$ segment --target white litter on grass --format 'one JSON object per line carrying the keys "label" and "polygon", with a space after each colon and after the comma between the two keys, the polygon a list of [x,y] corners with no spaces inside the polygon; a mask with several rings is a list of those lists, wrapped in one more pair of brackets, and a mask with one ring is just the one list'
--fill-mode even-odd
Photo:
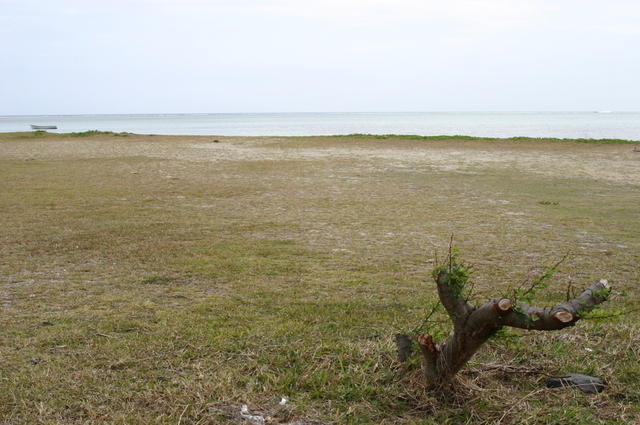
{"label": "white litter on grass", "polygon": [[279,401],[279,405],[283,406],[287,404],[288,400],[286,397],[282,397],[280,403]]}
{"label": "white litter on grass", "polygon": [[251,415],[247,405],[245,404],[246,405],[242,405],[240,413],[241,417],[255,424],[261,425],[265,424],[265,418],[259,415]]}

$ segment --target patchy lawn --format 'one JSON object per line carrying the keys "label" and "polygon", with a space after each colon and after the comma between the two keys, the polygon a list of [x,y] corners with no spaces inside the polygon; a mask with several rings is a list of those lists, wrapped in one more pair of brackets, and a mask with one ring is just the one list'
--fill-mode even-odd
{"label": "patchy lawn", "polygon": [[[445,401],[424,392],[416,360],[407,370],[396,362],[393,335],[419,326],[436,295],[430,278],[435,252],[444,253],[452,233],[464,259],[473,264],[477,299],[506,295],[569,252],[554,285],[540,295],[542,304],[564,299],[568,282],[577,289],[607,277],[617,293],[601,310],[611,312],[637,308],[640,254],[640,154],[629,144],[537,140],[417,139],[392,137],[234,138],[105,134],[69,135],[0,133],[0,424],[213,424],[250,423],[240,417],[241,404],[275,423],[328,424],[593,424],[638,423],[640,419],[640,312],[602,321],[586,320],[563,332],[506,334],[485,345],[461,377],[460,398]],[[609,386],[601,395],[588,396],[575,390],[544,389],[544,373],[590,373],[608,380]]]}

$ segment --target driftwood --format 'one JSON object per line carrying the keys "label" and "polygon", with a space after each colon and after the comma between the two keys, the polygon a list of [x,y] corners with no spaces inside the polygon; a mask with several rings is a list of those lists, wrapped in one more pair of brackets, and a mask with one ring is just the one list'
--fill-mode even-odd
{"label": "driftwood", "polygon": [[[606,280],[601,280],[585,290],[575,298],[551,307],[542,308],[530,305],[508,298],[495,298],[477,307],[469,303],[462,293],[464,287],[466,276],[461,277],[460,271],[464,266],[457,264],[455,258],[450,256],[448,266],[437,268],[434,272],[439,298],[453,325],[453,332],[444,342],[436,343],[431,335],[423,334],[417,337],[418,345],[422,354],[424,375],[430,387],[448,386],[457,372],[463,367],[486,341],[505,326],[529,330],[549,331],[562,329],[575,324],[584,314],[606,300],[610,292],[610,286]],[[396,337],[396,341],[400,342],[402,338]],[[399,354],[401,347],[398,343]]]}

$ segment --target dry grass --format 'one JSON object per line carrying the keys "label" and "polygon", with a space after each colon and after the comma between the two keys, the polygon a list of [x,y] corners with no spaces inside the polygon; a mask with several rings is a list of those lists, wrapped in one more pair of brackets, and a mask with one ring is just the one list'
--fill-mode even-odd
{"label": "dry grass", "polygon": [[[613,299],[604,310],[637,307],[640,251],[640,155],[626,144],[595,144],[552,141],[429,140],[353,137],[271,138],[192,137],[95,135],[87,136],[1,134],[0,147],[0,424],[91,424],[212,424],[241,423],[240,405],[271,417],[271,423],[399,424],[464,423],[476,424],[637,423],[640,419],[640,321],[637,313],[604,322],[586,321],[567,331],[496,339],[480,352],[461,379],[460,397],[444,401],[424,392],[415,363],[406,370],[395,363],[392,335],[418,325],[436,292],[428,277],[433,265],[433,251],[444,249],[452,232],[465,259],[473,263],[478,299],[503,294],[570,250],[572,254],[543,300],[563,299],[567,281],[580,288],[604,276],[630,295]],[[541,374],[512,373],[521,370],[549,373],[582,372],[604,377],[611,385],[602,395],[590,396],[571,390],[543,389]],[[291,398],[287,407],[277,405],[282,395]]]}

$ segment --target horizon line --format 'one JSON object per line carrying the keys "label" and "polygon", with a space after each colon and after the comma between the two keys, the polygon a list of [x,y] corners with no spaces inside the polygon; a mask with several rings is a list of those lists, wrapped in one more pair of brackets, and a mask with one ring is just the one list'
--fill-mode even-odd
{"label": "horizon line", "polygon": [[256,112],[138,112],[130,113],[124,112],[112,113],[55,113],[33,114],[0,114],[0,118],[45,116],[49,117],[90,116],[128,116],[137,115],[141,116],[158,115],[250,115],[297,114],[409,114],[413,113],[420,114],[427,114],[431,113],[438,114],[460,114],[464,113],[479,114],[519,114],[554,113],[599,113],[603,114],[624,113],[640,113],[640,110],[598,110],[591,109],[587,110],[489,110],[485,111],[479,110],[436,110],[420,111],[416,110],[412,111],[296,111],[298,112],[286,111]]}

